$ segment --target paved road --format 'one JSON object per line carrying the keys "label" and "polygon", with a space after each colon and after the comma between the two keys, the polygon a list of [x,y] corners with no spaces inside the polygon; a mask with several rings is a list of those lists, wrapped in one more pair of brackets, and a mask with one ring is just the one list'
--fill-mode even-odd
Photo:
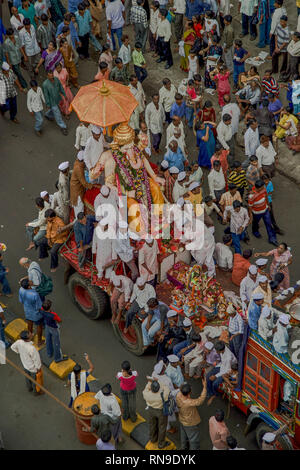
{"label": "paved road", "polygon": [[[26,97],[21,95],[18,99],[20,125],[16,125],[0,117],[0,135],[2,186],[2,197],[0,201],[0,241],[6,243],[8,247],[4,262],[10,267],[9,279],[14,292],[14,297],[8,301],[9,308],[23,318],[23,313],[17,297],[18,281],[24,273],[18,265],[18,259],[25,254],[27,243],[24,226],[26,222],[33,219],[36,215],[34,200],[41,190],[55,191],[54,185],[58,177],[57,165],[64,160],[74,161],[76,153],[74,147],[75,128],[78,124],[78,118],[73,114],[69,122],[69,135],[65,138],[53,123],[45,122],[43,138],[36,137],[33,132],[33,121],[26,109]],[[34,399],[26,392],[23,378],[7,366],[0,369],[2,389],[0,405],[1,414],[0,427],[4,434],[6,447],[11,449],[80,449],[84,447],[77,441],[72,417],[64,414],[45,396]],[[125,351],[115,338],[109,320],[94,322],[84,317],[74,306],[63,283],[63,271],[62,266],[53,276],[54,283],[53,306],[63,318],[62,333],[62,343],[64,351],[84,366],[83,352],[88,352],[95,366],[94,375],[104,382],[108,381],[112,383],[114,392],[118,393],[118,386],[115,375],[120,368],[120,364],[126,357],[139,372],[138,385],[138,411],[145,416],[145,405],[140,392],[145,385],[145,375],[151,374],[154,363],[154,356],[147,354],[142,357],[136,357]],[[300,272],[297,261],[300,255],[299,237],[300,225],[298,214],[300,205],[300,193],[298,187],[279,175],[274,180],[275,191],[274,204],[280,226],[288,233],[283,239],[292,247],[295,260],[291,267],[291,276],[294,283],[300,276]],[[157,90],[163,77],[170,76],[177,85],[182,78],[177,62],[167,73],[147,56],[151,80],[147,79],[144,84],[145,91],[149,97],[153,90]],[[246,440],[241,431],[245,424],[245,417],[235,409],[231,409],[228,424],[232,432],[239,440],[239,446],[249,449],[257,449],[253,433]],[[216,407],[227,408],[227,404],[218,398],[210,408],[205,406],[201,406],[202,425],[201,423],[202,449],[210,449],[207,422]],[[60,381],[46,371],[45,376],[46,386],[64,401],[68,403],[68,392]],[[87,84],[97,69],[94,59],[80,65],[80,85]],[[251,243],[257,251],[264,251],[272,248],[266,241],[264,228],[262,240],[251,239]],[[199,382],[192,381],[193,392],[195,396],[200,392]],[[194,147],[195,141],[192,135],[188,133],[188,147]],[[129,440],[125,444],[126,449],[136,449],[136,444]],[[43,270],[49,274],[49,260],[42,263]],[[217,225],[216,236],[219,241],[223,227]],[[195,161],[197,156],[195,148],[189,157]],[[9,351],[9,357],[18,362],[18,357]],[[37,254],[31,251],[32,259],[37,260]],[[173,438],[178,445],[178,435]]]}

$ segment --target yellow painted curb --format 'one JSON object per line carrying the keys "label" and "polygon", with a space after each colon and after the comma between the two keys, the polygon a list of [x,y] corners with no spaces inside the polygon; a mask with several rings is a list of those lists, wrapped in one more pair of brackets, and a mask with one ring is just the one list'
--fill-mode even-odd
{"label": "yellow painted curb", "polygon": [[5,329],[5,333],[8,337],[14,341],[20,339],[20,334],[23,330],[27,330],[28,329],[27,324],[23,319],[19,318],[17,318],[9,323],[6,327]]}
{"label": "yellow painted curb", "polygon": [[149,450],[151,451],[156,450],[154,451],[161,450],[176,450],[176,448],[175,444],[171,441],[167,440],[171,443],[168,446],[163,448],[164,449],[159,449],[158,447],[158,443],[153,443],[150,441],[149,440],[145,447],[145,450]]}
{"label": "yellow painted curb", "polygon": [[75,365],[75,363],[72,359],[68,359],[55,364],[55,360],[50,364],[49,369],[50,370],[61,379],[67,378],[68,374],[72,372]]}
{"label": "yellow painted curb", "polygon": [[129,436],[136,427],[138,425],[144,422],[145,422],[145,420],[142,416],[137,413],[137,418],[136,422],[133,422],[129,419],[125,421],[122,418],[122,429],[125,434]]}

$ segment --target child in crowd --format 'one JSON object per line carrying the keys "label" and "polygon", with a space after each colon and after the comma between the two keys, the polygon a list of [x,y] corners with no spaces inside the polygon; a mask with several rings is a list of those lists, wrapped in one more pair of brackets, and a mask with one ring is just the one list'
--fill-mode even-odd
{"label": "child in crowd", "polygon": [[233,389],[237,386],[238,382],[238,363],[233,363],[229,372],[223,375],[223,379],[226,384],[232,389]]}
{"label": "child in crowd", "polygon": [[141,84],[147,77],[148,75],[146,68],[146,62],[142,52],[142,45],[140,42],[136,42],[134,50],[132,54],[132,58],[134,66],[134,70],[137,77]]}
{"label": "child in crowd", "polygon": [[100,55],[99,60],[99,64],[102,62],[106,62],[108,66],[109,73],[111,72],[113,65],[113,61],[115,57],[113,56],[111,52],[110,46],[109,44],[105,44],[104,46],[103,44],[102,52]]}
{"label": "child in crowd", "polygon": [[241,46],[243,45],[241,40],[238,39],[234,41],[233,62],[234,71],[233,73],[233,77],[235,88],[239,87],[238,86],[238,81],[240,73],[246,72],[245,71],[245,66],[244,62],[250,55],[247,50],[246,50]]}
{"label": "child in crowd", "polygon": [[38,85],[37,80],[30,80],[30,89],[27,95],[27,108],[31,115],[35,117],[35,124],[34,129],[36,135],[40,136],[42,135],[41,130],[43,122],[43,103],[45,103],[45,100],[42,89]]}
{"label": "child in crowd", "polygon": [[123,64],[126,68],[128,72],[129,70],[129,65],[131,61],[131,47],[129,37],[128,35],[124,35],[123,37],[122,35],[122,45],[119,51],[118,56],[118,57],[122,59]]}
{"label": "child in crowd", "polygon": [[225,94],[230,94],[231,87],[230,86],[229,80],[230,72],[225,66],[219,66],[214,70],[210,73],[212,80],[217,81],[217,84],[218,102],[221,108],[222,107],[226,104],[225,103],[223,98]]}
{"label": "child in crowd", "polygon": [[139,374],[135,371],[132,371],[129,361],[123,361],[121,365],[122,370],[117,374],[117,378],[120,382],[120,390],[122,402],[123,418],[125,421],[129,419],[133,422],[137,421],[136,406],[136,378]]}
{"label": "child in crowd", "polygon": [[108,65],[106,62],[101,61],[99,64],[98,73],[95,75],[94,80],[101,80],[106,79],[104,80],[109,80],[109,75],[110,73]]}
{"label": "child in crowd", "polygon": [[194,75],[199,73],[199,63],[197,55],[197,52],[193,47],[190,51],[188,58],[188,69],[189,71],[188,76],[188,80],[190,80],[194,78]]}

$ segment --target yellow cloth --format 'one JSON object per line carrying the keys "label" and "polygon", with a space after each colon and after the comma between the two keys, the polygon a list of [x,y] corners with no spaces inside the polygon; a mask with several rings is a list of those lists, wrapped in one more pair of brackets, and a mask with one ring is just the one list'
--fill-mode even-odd
{"label": "yellow cloth", "polygon": [[203,211],[202,207],[198,206],[202,203],[203,196],[202,195],[202,191],[200,188],[200,193],[198,194],[194,194],[191,192],[189,192],[189,196],[184,199],[190,201],[193,205],[196,216],[198,216],[202,215]]}
{"label": "yellow cloth", "polygon": [[[285,125],[289,119],[292,119],[297,127],[298,119],[292,114],[288,114],[290,115],[285,115],[280,119],[279,124],[281,125]],[[285,138],[286,130],[280,127],[278,127],[275,132],[275,136],[279,139]]]}
{"label": "yellow cloth", "polygon": [[[138,204],[136,200],[128,197],[127,199],[128,215],[128,224],[130,225],[130,229],[134,231],[140,232],[140,231],[145,229],[145,225],[142,221],[140,217],[140,212],[137,205],[136,210],[133,205]],[[164,204],[164,200],[162,192],[158,184],[151,178],[149,178],[150,187],[152,203],[155,204]],[[162,207],[160,207],[158,212],[162,212]],[[158,211],[154,211],[155,214]],[[150,231],[150,226],[149,229]]]}

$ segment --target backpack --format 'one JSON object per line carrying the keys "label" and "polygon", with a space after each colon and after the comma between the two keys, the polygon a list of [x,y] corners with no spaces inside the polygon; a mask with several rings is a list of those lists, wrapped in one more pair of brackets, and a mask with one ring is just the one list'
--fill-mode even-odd
{"label": "backpack", "polygon": [[[47,276],[43,273],[40,270],[41,276],[41,281],[39,285],[35,289],[41,296],[45,296],[51,293],[53,289],[53,282],[51,277]],[[34,269],[38,271],[38,269],[36,268],[32,268]]]}
{"label": "backpack", "polygon": [[165,401],[163,396],[163,392],[161,392],[161,396],[163,404],[163,415],[166,416],[171,416],[175,411],[176,407],[176,403],[174,398],[171,394],[171,393],[169,394],[168,399],[169,400]]}

